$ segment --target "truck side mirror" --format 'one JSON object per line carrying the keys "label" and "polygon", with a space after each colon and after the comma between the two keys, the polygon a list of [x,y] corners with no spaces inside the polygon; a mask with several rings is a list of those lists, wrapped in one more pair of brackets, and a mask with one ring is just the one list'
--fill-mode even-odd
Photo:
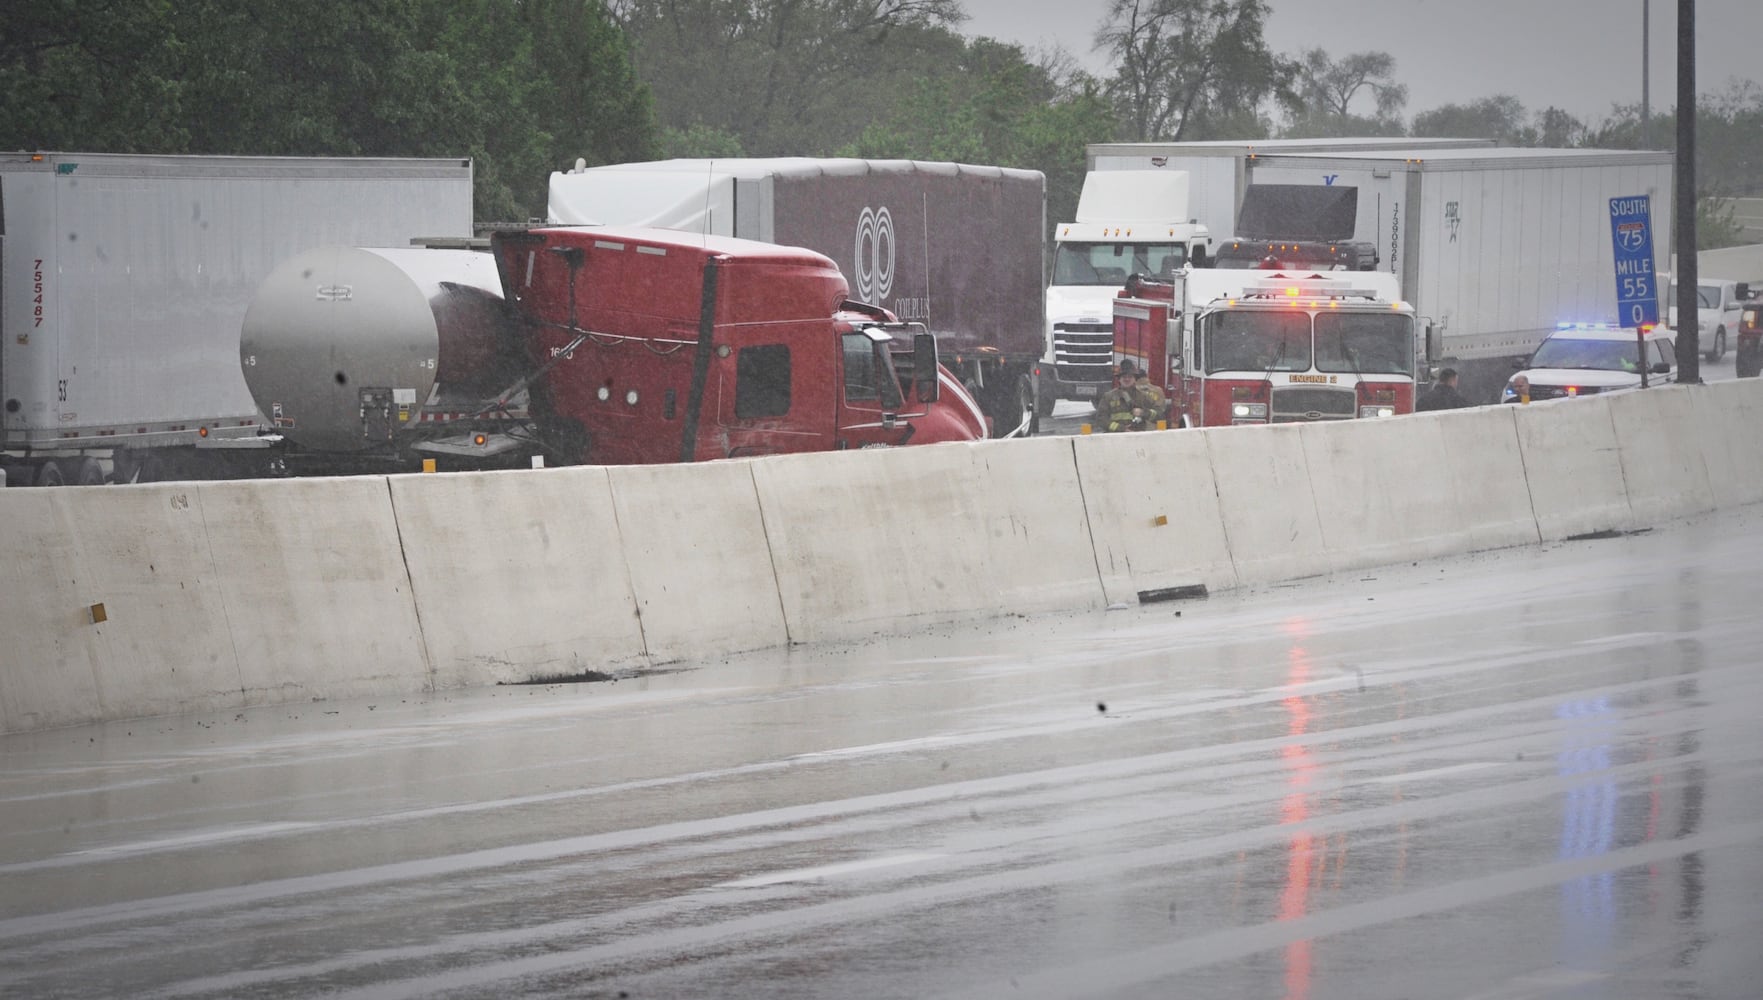
{"label": "truck side mirror", "polygon": [[1442,354],[1442,332],[1433,323],[1428,323],[1425,328],[1424,344],[1425,360],[1430,365]]}
{"label": "truck side mirror", "polygon": [[913,373],[915,398],[922,404],[936,403],[940,396],[939,361],[937,340],[932,333],[916,333],[913,340]]}
{"label": "truck side mirror", "polygon": [[1749,298],[1751,294],[1750,286],[1748,282],[1736,282],[1734,294],[1736,300],[1744,300]]}

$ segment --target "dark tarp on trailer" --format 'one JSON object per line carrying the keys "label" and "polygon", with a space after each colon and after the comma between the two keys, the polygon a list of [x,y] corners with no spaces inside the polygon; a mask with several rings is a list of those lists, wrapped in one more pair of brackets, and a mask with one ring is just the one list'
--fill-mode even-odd
{"label": "dark tarp on trailer", "polygon": [[1353,240],[1357,211],[1357,187],[1289,184],[1249,184],[1245,191],[1236,233],[1238,239],[1339,242]]}

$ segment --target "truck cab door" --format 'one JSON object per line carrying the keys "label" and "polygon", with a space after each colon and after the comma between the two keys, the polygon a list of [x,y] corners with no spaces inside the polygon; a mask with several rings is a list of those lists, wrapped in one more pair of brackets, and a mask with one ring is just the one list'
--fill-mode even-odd
{"label": "truck cab door", "polygon": [[1207,317],[1196,314],[1184,328],[1183,387],[1180,405],[1182,412],[1187,418],[1187,426],[1197,427],[1204,426],[1205,360],[1204,354],[1207,328]]}
{"label": "truck cab door", "polygon": [[1191,383],[1187,376],[1192,352],[1192,334],[1183,312],[1173,307],[1167,316],[1169,356],[1165,362],[1169,404],[1169,426],[1178,427],[1182,425],[1182,416],[1190,411],[1189,393]]}
{"label": "truck cab door", "polygon": [[904,398],[888,347],[891,337],[882,330],[866,329],[840,334],[839,402],[837,412],[838,427],[834,447],[842,449],[905,444],[912,434],[911,417],[924,415],[925,407],[915,404],[910,413],[903,410]]}
{"label": "truck cab door", "polygon": [[[817,374],[800,340],[780,337],[779,342],[745,344],[717,363],[715,443],[711,445],[708,455],[734,457],[827,450],[831,445],[831,431],[826,416],[833,406],[821,375]],[[700,432],[700,455],[704,455],[704,435]]]}

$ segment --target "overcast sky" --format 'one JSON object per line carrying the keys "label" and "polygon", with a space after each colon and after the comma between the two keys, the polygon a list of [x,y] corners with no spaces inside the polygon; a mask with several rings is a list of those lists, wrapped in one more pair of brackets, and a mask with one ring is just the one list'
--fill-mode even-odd
{"label": "overcast sky", "polygon": [[[1609,116],[1611,105],[1640,102],[1642,0],[1272,0],[1266,40],[1275,52],[1289,55],[1318,46],[1335,58],[1362,51],[1386,51],[1395,57],[1397,81],[1409,87],[1408,116],[1449,103],[1464,103],[1500,93],[1512,93],[1532,112],[1555,104],[1591,124]],[[1093,35],[1108,5],[1106,0],[962,0],[971,18],[961,29],[969,35],[986,35],[1033,48],[1059,43],[1095,73],[1106,72],[1106,55],[1091,51]],[[1723,91],[1734,76],[1763,82],[1763,0],[1701,0],[1697,5],[1697,91]],[[1651,105],[1658,110],[1676,104],[1676,0],[1652,0],[1651,5]]]}

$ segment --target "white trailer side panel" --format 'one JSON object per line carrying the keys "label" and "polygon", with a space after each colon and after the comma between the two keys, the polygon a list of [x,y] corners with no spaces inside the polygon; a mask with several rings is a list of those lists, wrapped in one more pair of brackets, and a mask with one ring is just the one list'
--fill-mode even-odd
{"label": "white trailer side panel", "polygon": [[1421,198],[1408,234],[1419,258],[1418,280],[1408,294],[1428,320],[1442,325],[1446,355],[1464,359],[1523,355],[1562,322],[1615,322],[1615,291],[1608,211],[1609,199],[1627,194],[1653,193],[1655,232],[1669,231],[1668,205],[1662,213],[1659,193],[1669,189],[1669,166],[1590,164],[1583,166],[1542,165],[1524,170],[1495,168],[1421,172]]}
{"label": "white trailer side panel", "polygon": [[1234,236],[1249,166],[1266,157],[1281,155],[1313,155],[1343,152],[1398,149],[1421,150],[1492,147],[1492,140],[1452,138],[1429,139],[1397,136],[1154,143],[1103,143],[1086,146],[1088,171],[1161,169],[1187,172],[1190,177],[1189,201],[1193,218],[1208,228],[1216,241]]}
{"label": "white trailer side panel", "polygon": [[1248,180],[1259,183],[1355,185],[1359,190],[1357,238],[1372,240],[1380,254],[1379,270],[1402,274],[1404,294],[1425,320],[1442,327],[1446,355],[1461,359],[1524,355],[1561,322],[1613,322],[1616,298],[1608,210],[1610,198],[1650,194],[1656,270],[1669,252],[1671,167],[1665,154],[1574,151],[1462,149],[1435,152],[1420,163],[1359,153],[1342,156],[1271,156],[1258,161]]}
{"label": "white trailer side panel", "polygon": [[472,236],[471,161],[54,154],[0,156],[0,198],[4,198],[4,306],[0,310],[0,387],[7,448],[54,449],[195,443],[199,426],[218,437],[254,435],[261,420],[241,372],[240,333],[244,313],[259,285],[283,259],[322,245],[404,246],[414,238]]}
{"label": "white trailer side panel", "polygon": [[[658,165],[652,170],[597,168],[594,173],[553,173],[550,178],[548,200],[548,221],[555,224],[580,225],[632,225],[754,239],[736,221],[735,176],[708,168],[703,170],[665,169]],[[748,225],[749,230],[758,224],[756,217]]]}
{"label": "white trailer side panel", "polygon": [[1143,154],[1101,154],[1093,157],[1092,172],[1154,169],[1188,174],[1187,217],[1179,221],[1195,220],[1208,227],[1215,239],[1234,230],[1240,186],[1238,176],[1242,168],[1242,158],[1218,154],[1174,156]]}
{"label": "white trailer side panel", "polygon": [[[1446,332],[1446,350],[1465,358],[1523,354],[1534,348],[1547,333],[1563,322],[1617,323],[1615,281],[1608,209],[1610,199],[1637,194],[1651,195],[1657,269],[1670,229],[1670,167],[1661,165],[1604,163],[1577,167],[1549,166],[1531,170],[1463,171],[1465,197],[1500,198],[1499,205],[1484,205],[1474,214],[1483,221],[1465,237],[1478,244],[1474,276],[1480,286],[1473,295],[1462,295],[1456,304],[1456,324]],[[1430,203],[1446,204],[1447,172],[1425,174]],[[1448,259],[1429,272],[1441,282],[1448,281],[1453,272]],[[1440,287],[1439,302],[1446,301],[1445,288]]]}

